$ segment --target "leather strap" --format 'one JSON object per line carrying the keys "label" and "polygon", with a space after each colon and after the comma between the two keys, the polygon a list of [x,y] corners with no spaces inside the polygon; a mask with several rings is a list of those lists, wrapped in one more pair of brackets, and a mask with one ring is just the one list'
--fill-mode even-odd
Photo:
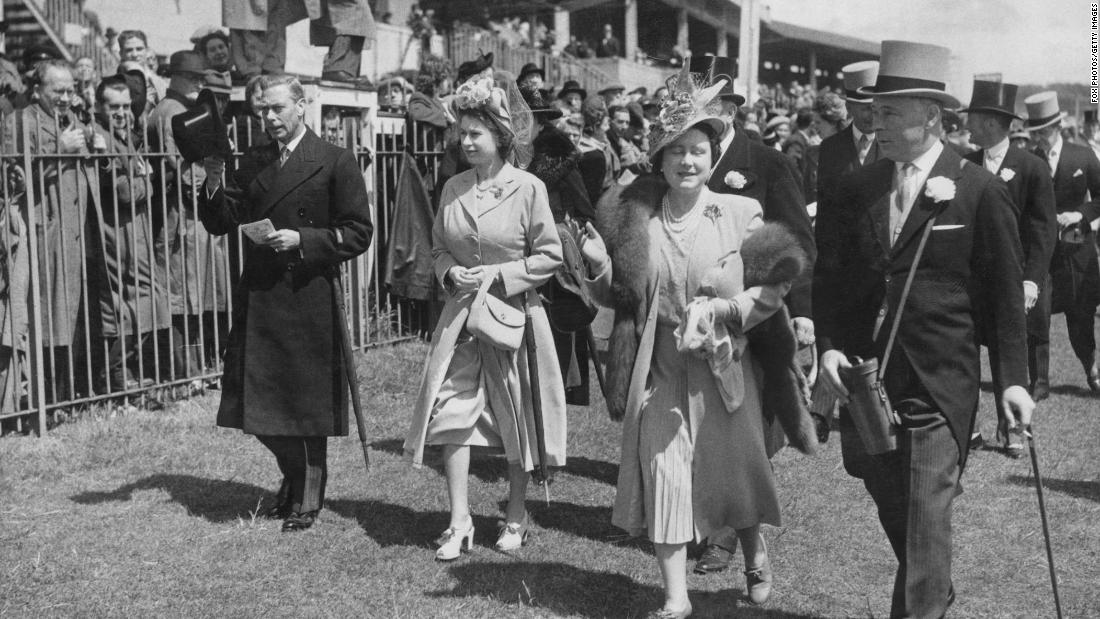
{"label": "leather strap", "polygon": [[[909,270],[899,303],[888,338],[882,361],[879,366],[878,379],[883,380],[891,355],[892,350],[900,324],[901,317],[922,255],[936,218],[935,214],[927,222],[918,246],[915,257]],[[881,323],[879,323],[873,334],[873,339],[877,339]]]}

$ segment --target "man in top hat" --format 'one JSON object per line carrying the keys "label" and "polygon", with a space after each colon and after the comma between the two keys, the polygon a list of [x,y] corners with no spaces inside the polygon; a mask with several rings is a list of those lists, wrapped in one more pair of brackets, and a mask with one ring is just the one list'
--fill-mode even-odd
{"label": "man in top hat", "polygon": [[[812,228],[799,183],[787,158],[775,149],[748,138],[743,127],[732,121],[738,109],[745,101],[744,97],[734,92],[733,81],[737,74],[736,63],[729,57],[710,56],[689,58],[689,71],[706,78],[708,84],[723,80],[727,82],[720,91],[721,115],[729,119],[729,129],[720,141],[720,156],[708,182],[708,188],[718,193],[731,193],[755,199],[762,205],[764,220],[784,223],[796,237],[812,265],[816,253]],[[808,270],[796,283],[787,300],[800,346],[814,341],[810,294],[811,274]],[[694,568],[696,573],[718,572],[728,568],[737,543],[735,531],[728,527],[708,540],[708,546]]]}
{"label": "man in top hat", "polygon": [[[844,95],[847,111],[851,121],[846,128],[822,141],[818,154],[816,189],[817,207],[814,227],[818,254],[813,287],[814,294],[819,295],[833,287],[833,283],[824,278],[826,273],[833,274],[841,249],[839,245],[845,222],[839,213],[843,206],[837,203],[837,188],[842,177],[878,160],[879,151],[875,138],[870,95],[859,93],[858,89],[873,86],[878,76],[879,61],[861,61],[843,67]],[[822,332],[832,331],[834,325],[846,317],[829,314],[830,306],[815,302],[815,323]],[[818,425],[819,440],[827,440],[831,406],[816,406],[815,421]],[[853,430],[846,408],[841,408],[839,416],[840,423]],[[818,396],[815,400],[815,405],[825,398]]]}
{"label": "man in top hat", "polygon": [[[1013,84],[975,79],[971,104],[966,110],[970,141],[981,149],[966,155],[967,159],[997,175],[1007,184],[1016,211],[1019,237],[1023,252],[1023,286],[1025,302],[1030,393],[1035,401],[1041,401],[1049,396],[1050,263],[1057,237],[1057,226],[1053,187],[1048,170],[1043,161],[1032,154],[1010,147],[1009,134],[1012,121],[1019,118],[1015,112],[1017,86]],[[999,420],[998,429],[1005,425],[1000,397],[1004,387],[997,363],[991,363],[995,408]],[[1022,453],[1023,447],[1018,434],[1003,436],[1007,456],[1018,458]],[[976,422],[970,437],[970,448],[975,449],[984,443],[980,430],[980,423]],[[997,339],[981,334],[992,358],[997,356]],[[988,328],[988,320],[982,320],[982,326]],[[985,311],[979,311],[979,317],[984,318]]]}
{"label": "man in top hat", "polygon": [[545,73],[539,66],[534,63],[527,63],[522,67],[520,72],[516,79],[518,87],[522,90],[529,91],[542,90],[545,86]]}
{"label": "man in top hat", "polygon": [[832,285],[814,297],[827,316],[844,316],[844,320],[821,322],[821,379],[844,403],[850,394],[840,375],[857,356],[885,363],[884,352],[910,271],[922,246],[883,382],[899,421],[896,450],[869,456],[861,440],[842,440],[843,459],[848,473],[861,479],[878,508],[878,517],[898,561],[890,617],[942,618],[955,596],[951,575],[951,515],[979,394],[980,364],[973,313],[976,306],[991,308],[990,337],[998,337],[998,363],[1008,421],[1014,427],[1029,424],[1034,405],[1027,391],[1022,255],[1012,202],[1006,184],[981,166],[967,162],[941,142],[943,107],[958,108],[960,103],[944,90],[950,52],[946,47],[890,40],[882,42],[881,67],[874,86],[857,89],[873,97],[873,127],[882,158],[841,178],[836,194],[840,250],[835,259],[819,265],[817,274]]}
{"label": "man in top hat", "polygon": [[562,101],[574,112],[581,112],[584,101],[588,98],[587,92],[576,80],[567,80],[557,94],[557,98]]}
{"label": "man in top hat", "polygon": [[1100,120],[1097,109],[1086,109],[1083,113],[1082,133],[1089,146],[1100,159]]}
{"label": "man in top hat", "polygon": [[[1028,116],[1026,127],[1038,145],[1034,153],[1047,162],[1049,174],[1053,181],[1059,236],[1050,265],[1052,301],[1051,314],[1064,313],[1071,347],[1083,366],[1089,390],[1100,392],[1100,380],[1095,359],[1096,343],[1094,332],[1094,317],[1100,298],[1100,279],[1092,221],[1100,216],[1100,205],[1095,201],[1100,194],[1100,162],[1090,148],[1066,142],[1061,135],[1061,123],[1066,115],[1060,111],[1056,93],[1052,91],[1036,93],[1025,100]],[[1088,195],[1094,200],[1085,202]]]}

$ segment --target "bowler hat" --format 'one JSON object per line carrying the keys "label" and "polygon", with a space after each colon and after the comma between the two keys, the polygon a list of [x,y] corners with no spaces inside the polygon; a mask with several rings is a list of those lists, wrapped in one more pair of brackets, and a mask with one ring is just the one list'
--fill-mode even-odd
{"label": "bowler hat", "polygon": [[583,88],[580,85],[576,80],[567,80],[557,95],[557,98],[562,99],[570,93],[575,93],[579,94],[582,100],[587,99],[588,97],[587,91]]}
{"label": "bowler hat", "polygon": [[970,106],[960,112],[994,113],[1007,115],[1013,118],[1020,118],[1015,112],[1015,101],[1018,88],[1017,85],[1008,83],[974,79],[973,90]]}
{"label": "bowler hat", "polygon": [[456,74],[456,85],[460,85],[479,73],[492,66],[493,62],[493,53],[490,52],[472,60],[464,62],[458,66]]}
{"label": "bowler hat", "polygon": [[898,96],[928,98],[938,101],[947,108],[956,109],[961,106],[959,100],[946,92],[946,78],[951,51],[947,47],[914,42],[894,40],[882,41],[879,72],[874,86],[862,87],[856,90],[857,94],[876,97]]}
{"label": "bowler hat", "polygon": [[718,97],[731,100],[738,106],[745,104],[745,97],[734,93],[734,79],[737,75],[737,65],[731,58],[723,56],[692,56],[689,60],[689,71],[705,80],[705,85],[712,85],[723,79],[727,81],[718,93]]}
{"label": "bowler hat", "polygon": [[200,92],[195,104],[188,109],[172,117],[171,122],[174,139],[182,157],[188,163],[197,162],[208,156],[219,156],[226,160],[230,157],[231,151],[225,124],[217,108],[214,95],[210,90],[205,89]]}
{"label": "bowler hat", "polygon": [[199,53],[188,50],[174,52],[170,57],[169,68],[169,74],[174,75],[187,73],[201,75],[206,69],[204,58]]}
{"label": "bowler hat", "polygon": [[516,81],[521,83],[527,75],[537,74],[545,80],[545,73],[539,66],[534,63],[526,63],[521,69]]}
{"label": "bowler hat", "polygon": [[858,103],[870,103],[873,98],[868,95],[859,93],[857,89],[874,85],[879,74],[879,61],[870,60],[848,64],[842,68],[845,97],[847,101]]}
{"label": "bowler hat", "polygon": [[1044,91],[1027,97],[1024,101],[1028,116],[1025,129],[1029,131],[1037,130],[1061,122],[1067,115],[1060,110],[1056,91]]}

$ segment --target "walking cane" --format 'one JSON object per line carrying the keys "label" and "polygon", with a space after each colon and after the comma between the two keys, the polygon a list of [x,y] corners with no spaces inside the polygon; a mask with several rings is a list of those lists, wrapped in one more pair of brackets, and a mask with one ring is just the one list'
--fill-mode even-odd
{"label": "walking cane", "polygon": [[1049,570],[1056,609],[1056,615],[1058,619],[1062,619],[1063,615],[1061,607],[1056,573],[1054,564],[1050,534],[1044,499],[1042,482],[1040,474],[1033,434],[1030,425],[1024,431],[1028,441],[1031,463],[1036,482],[1036,487]]}
{"label": "walking cane", "polygon": [[338,324],[336,328],[339,333],[344,363],[345,377],[349,384],[352,407],[355,419],[366,470],[370,471],[370,461],[368,449],[366,425],[361,406],[354,359],[343,301],[342,289],[337,279],[334,283],[332,292],[336,301]]}
{"label": "walking cane", "polygon": [[592,332],[591,325],[584,327],[584,331],[588,347],[589,357],[592,362],[598,383],[602,394],[606,397],[605,381],[604,372],[597,354],[595,340]]}
{"label": "walking cane", "polygon": [[537,348],[533,331],[533,321],[530,307],[525,305],[525,328],[524,337],[527,359],[535,433],[539,462],[533,476],[539,484],[543,486],[547,505],[550,505],[549,488],[550,479],[548,468],[546,464],[546,448],[541,397],[541,389],[538,371]]}

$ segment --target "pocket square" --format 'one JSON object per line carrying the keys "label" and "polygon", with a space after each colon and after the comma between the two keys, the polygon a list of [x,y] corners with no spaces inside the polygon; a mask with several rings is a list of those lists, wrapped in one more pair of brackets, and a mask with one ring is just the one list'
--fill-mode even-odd
{"label": "pocket square", "polygon": [[960,229],[966,227],[961,224],[945,224],[943,225],[934,225],[932,229],[934,231],[944,231]]}
{"label": "pocket square", "polygon": [[1078,169],[1074,172],[1073,177],[1081,176],[1083,173],[1084,172],[1080,169]]}

